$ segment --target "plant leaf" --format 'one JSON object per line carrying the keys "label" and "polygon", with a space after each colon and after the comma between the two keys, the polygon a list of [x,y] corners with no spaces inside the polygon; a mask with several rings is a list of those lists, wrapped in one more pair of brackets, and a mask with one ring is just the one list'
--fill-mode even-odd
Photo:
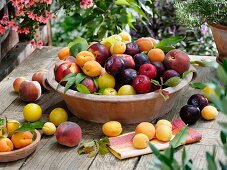
{"label": "plant leaf", "polygon": [[227,87],[227,74],[224,69],[223,66],[219,65],[216,72],[217,74],[218,79],[224,84],[222,85],[226,85]]}
{"label": "plant leaf", "polygon": [[116,0],[115,3],[117,5],[131,5],[126,1],[128,0]]}
{"label": "plant leaf", "polygon": [[31,123],[30,126],[35,129],[42,129],[44,125],[46,122],[38,121]]}
{"label": "plant leaf", "polygon": [[181,145],[185,143],[188,135],[188,127],[187,125],[185,126],[182,128],[181,128],[180,132],[176,134],[174,138],[170,141],[170,144],[174,147],[172,148],[176,148]]}
{"label": "plant leaf", "polygon": [[156,157],[159,157],[160,155],[160,151],[150,142],[149,141],[149,146]]}
{"label": "plant leaf", "polygon": [[86,94],[90,94],[90,92],[87,87],[82,84],[78,84],[76,87],[79,92]]}
{"label": "plant leaf", "polygon": [[182,158],[181,159],[183,168],[185,165],[185,163],[187,159],[187,155],[186,151],[185,146],[184,146],[182,154]]}
{"label": "plant leaf", "polygon": [[227,140],[227,137],[226,132],[225,134],[222,130],[220,133],[220,137],[223,144],[226,144]]}
{"label": "plant leaf", "polygon": [[194,83],[190,83],[191,87],[197,89],[203,89],[207,86],[203,83],[199,82],[192,82]]}
{"label": "plant leaf", "polygon": [[93,79],[95,85],[98,90],[98,77],[97,77]]}
{"label": "plant leaf", "polygon": [[217,166],[215,160],[214,152],[215,153],[213,150],[213,155],[209,154],[211,153],[206,152],[206,157],[208,165],[207,169],[212,170],[217,170]]}
{"label": "plant leaf", "polygon": [[87,76],[86,75],[82,73],[78,73],[76,76],[75,84],[77,85],[83,81]]}
{"label": "plant leaf", "polygon": [[64,89],[64,93],[66,93],[71,86],[75,83],[76,79],[76,77],[73,77],[69,80],[68,80],[66,84]]}
{"label": "plant leaf", "polygon": [[100,89],[99,90],[99,91],[94,93],[94,94],[99,95],[103,95],[103,93],[105,89],[105,87]]}
{"label": "plant leaf", "polygon": [[79,155],[83,154],[87,154],[93,151],[94,150],[93,146],[94,148],[95,142],[93,139],[92,141],[86,142],[81,142],[80,147],[79,145],[78,151]]}
{"label": "plant leaf", "polygon": [[5,119],[1,118],[0,119],[0,126],[4,126],[5,122]]}
{"label": "plant leaf", "polygon": [[151,79],[151,83],[152,83],[157,86],[160,86],[161,88],[161,83],[160,85],[159,81]]}
{"label": "plant leaf", "polygon": [[182,75],[182,79],[185,79],[183,78],[187,77],[188,74],[195,72],[196,71],[190,70],[185,71]]}
{"label": "plant leaf", "polygon": [[30,122],[23,124],[22,126],[14,131],[14,133],[19,132],[31,131],[31,132],[35,130],[36,129],[32,127]]}
{"label": "plant leaf", "polygon": [[104,137],[100,139],[99,142],[99,154],[104,155],[108,153],[109,153],[108,146],[109,145],[110,145],[109,139],[106,137]]}
{"label": "plant leaf", "polygon": [[88,45],[87,41],[86,40],[86,39],[79,37],[77,37],[77,38],[68,44],[68,46],[72,55],[75,56],[81,51],[83,51],[87,49]]}
{"label": "plant leaf", "polygon": [[156,48],[170,46],[175,45],[180,42],[184,40],[185,38],[186,37],[177,36],[176,37],[172,37],[164,39],[163,39],[154,47]]}
{"label": "plant leaf", "polygon": [[167,80],[164,84],[165,86],[174,87],[178,85],[181,81],[182,79],[179,77],[171,77],[171,78]]}

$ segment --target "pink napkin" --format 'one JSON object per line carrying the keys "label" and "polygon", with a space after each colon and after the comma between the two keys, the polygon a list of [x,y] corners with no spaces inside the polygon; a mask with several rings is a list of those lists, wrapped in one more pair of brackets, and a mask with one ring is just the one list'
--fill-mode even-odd
{"label": "pink napkin", "polygon": [[[135,132],[131,132],[119,136],[117,137],[113,137],[109,138],[110,144],[109,148],[112,154],[113,153],[117,158],[122,159],[124,159],[141,155],[152,153],[152,150],[148,147],[144,149],[135,149],[132,144],[132,140],[135,135]],[[193,143],[201,140],[202,136],[200,133],[195,130],[191,128],[189,128],[189,133],[186,142],[186,144]],[[169,147],[169,142],[163,142],[156,139],[153,139],[149,142],[152,143],[157,149],[162,150],[163,150]],[[174,135],[179,132],[181,128],[185,126],[185,124],[181,119],[177,119],[172,122],[173,128],[173,133]]]}

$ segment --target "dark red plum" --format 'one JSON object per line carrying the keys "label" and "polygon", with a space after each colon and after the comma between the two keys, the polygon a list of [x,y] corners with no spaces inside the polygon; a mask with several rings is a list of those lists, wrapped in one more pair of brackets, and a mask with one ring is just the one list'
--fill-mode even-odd
{"label": "dark red plum", "polygon": [[125,54],[115,54],[111,56],[121,57],[124,62],[124,67],[125,69],[130,68],[134,69],[135,67],[135,63],[133,58],[132,57],[132,56]]}
{"label": "dark red plum", "polygon": [[144,64],[140,66],[138,73],[141,75],[145,75],[149,77],[151,79],[155,79],[157,74],[157,70],[155,66],[151,64],[147,63],[148,64]]}
{"label": "dark red plum", "polygon": [[166,70],[163,74],[162,78],[163,77],[164,82],[173,77],[180,77],[180,74],[174,70]]}
{"label": "dark red plum", "polygon": [[150,61],[146,54],[142,53],[141,53],[134,55],[134,57],[133,58],[135,62],[135,66],[136,70],[139,70],[140,66],[147,63],[150,63]]}
{"label": "dark red plum", "polygon": [[134,42],[129,42],[131,43],[126,44],[126,49],[125,54],[127,54],[133,56],[139,53],[140,53],[140,49],[138,45]]}
{"label": "dark red plum", "polygon": [[137,71],[133,69],[129,68],[130,69],[126,69],[121,72],[121,81],[124,85],[129,84],[127,85],[132,85],[134,79],[137,75]]}
{"label": "dark red plum", "polygon": [[161,77],[165,71],[166,70],[162,62],[151,62],[151,64],[152,64],[156,67],[157,73],[157,78]]}
{"label": "dark red plum", "polygon": [[203,108],[209,104],[208,101],[209,100],[202,95],[200,94],[195,94],[191,96],[188,101],[187,104],[192,105],[197,107],[202,111]]}
{"label": "dark red plum", "polygon": [[149,78],[150,77],[148,77],[144,75],[138,75],[134,78],[133,83],[133,85],[132,85],[136,92],[142,94],[150,92],[151,88],[151,82]]}
{"label": "dark red plum", "polygon": [[92,78],[88,77],[87,77],[80,83],[87,87],[91,94],[92,93],[93,93],[97,91],[97,89],[94,82]]}
{"label": "dark red plum", "polygon": [[114,76],[117,76],[120,72],[124,70],[124,62],[121,57],[113,56],[112,56],[108,58],[105,63],[105,68],[106,72]]}
{"label": "dark red plum", "polygon": [[186,105],[182,107],[180,111],[180,115],[181,119],[185,122],[185,124],[191,125],[196,123],[199,120],[200,116],[200,109],[198,107],[191,105]]}

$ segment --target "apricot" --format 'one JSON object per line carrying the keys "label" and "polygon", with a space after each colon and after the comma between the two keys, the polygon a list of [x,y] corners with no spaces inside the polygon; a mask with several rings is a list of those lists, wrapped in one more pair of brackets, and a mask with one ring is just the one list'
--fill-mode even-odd
{"label": "apricot", "polygon": [[100,64],[96,61],[87,61],[84,65],[82,69],[85,75],[86,74],[87,76],[94,77],[101,75],[102,71],[102,68]]}
{"label": "apricot", "polygon": [[151,49],[148,53],[148,58],[151,60],[149,61],[156,62],[163,62],[165,57],[165,53],[160,49],[156,48],[155,49]]}
{"label": "apricot", "polygon": [[156,130],[156,138],[161,141],[166,142],[170,141],[172,137],[172,130],[169,126],[165,125],[161,125],[157,127]]}
{"label": "apricot", "polygon": [[65,47],[63,48],[58,51],[58,57],[60,60],[64,60],[70,56],[71,56],[71,53],[69,48],[67,47]]}
{"label": "apricot", "polygon": [[69,146],[67,147],[72,147],[76,146],[80,143],[82,136],[82,131],[79,125],[73,122],[67,121],[63,123],[62,123],[57,127],[56,134],[56,138],[58,143],[62,145]]}
{"label": "apricot", "polygon": [[137,134],[141,133],[146,135],[147,136],[149,140],[153,139],[155,135],[155,127],[153,126],[154,125],[148,122],[140,122],[142,123],[138,124],[135,130],[136,135]]}
{"label": "apricot", "polygon": [[139,47],[141,51],[141,52],[146,51],[147,51],[147,52],[151,50],[154,46],[153,42],[148,38],[141,37],[143,38],[140,38],[134,42],[139,46]]}
{"label": "apricot", "polygon": [[121,32],[121,33],[117,35],[121,36],[122,40],[123,41],[127,42],[131,42],[131,35],[127,32],[123,32],[125,31]]}
{"label": "apricot", "polygon": [[43,127],[42,130],[45,135],[53,135],[56,131],[56,126],[51,122],[46,122]]}
{"label": "apricot", "polygon": [[170,127],[172,130],[172,126],[171,122],[167,121],[169,120],[162,119],[157,122],[155,127],[157,128],[157,127],[161,125],[165,125]]}
{"label": "apricot", "polygon": [[68,120],[68,115],[66,111],[62,108],[56,108],[52,110],[49,116],[50,121],[56,126],[57,126],[64,122]]}
{"label": "apricot", "polygon": [[138,133],[140,134],[136,134],[133,138],[133,142],[132,140],[133,146],[134,147],[137,149],[143,149],[148,147],[149,139],[150,138],[146,137],[148,136],[142,133]]}
{"label": "apricot", "polygon": [[110,49],[112,45],[111,42],[110,42],[106,39],[110,39],[109,38],[114,41],[121,41],[122,39],[123,38],[119,35],[115,34],[111,36],[102,40],[100,43],[106,47]]}
{"label": "apricot", "polygon": [[209,106],[211,105],[204,107],[201,112],[202,117],[206,120],[212,120],[217,118],[215,117],[217,117],[219,112],[218,111],[214,106]]}
{"label": "apricot", "polygon": [[13,134],[11,139],[15,148],[19,149],[27,146],[31,144],[33,140],[33,136],[31,132],[29,131],[25,131],[27,132],[18,132]]}
{"label": "apricot", "polygon": [[13,145],[12,141],[8,138],[6,138],[0,137],[0,152],[8,152],[13,150]]}
{"label": "apricot", "polygon": [[126,50],[126,44],[120,41],[119,41],[115,43],[111,46],[110,50],[111,54],[123,54]]}
{"label": "apricot", "polygon": [[14,80],[13,85],[13,87],[14,91],[18,93],[19,91],[20,86],[23,81],[28,79],[24,77],[18,77]]}
{"label": "apricot", "polygon": [[147,38],[152,41],[152,42],[154,46],[158,44],[159,42],[159,41],[151,37],[145,37]]}
{"label": "apricot", "polygon": [[81,67],[83,67],[86,62],[89,61],[95,61],[95,57],[91,52],[87,51],[81,51],[81,52],[77,54],[76,59],[76,64]]}
{"label": "apricot", "polygon": [[41,96],[42,91],[41,88],[40,84],[36,81],[34,81],[24,80],[21,84],[19,90],[19,95],[22,100],[28,102],[33,102],[39,99]]}
{"label": "apricot", "polygon": [[120,135],[122,131],[122,127],[120,123],[121,122],[115,121],[108,121],[110,122],[106,122],[102,127],[102,130],[105,135],[109,137],[113,137],[118,136]]}
{"label": "apricot", "polygon": [[32,79],[32,81],[36,81],[39,82],[40,85],[42,89],[45,89],[44,80],[47,73],[49,71],[45,69],[41,69],[39,70],[33,74]]}
{"label": "apricot", "polygon": [[8,133],[8,137],[11,138],[15,130],[19,128],[20,127],[20,123],[16,120],[8,120],[7,123],[6,128],[4,128],[3,133],[4,135],[4,133]]}

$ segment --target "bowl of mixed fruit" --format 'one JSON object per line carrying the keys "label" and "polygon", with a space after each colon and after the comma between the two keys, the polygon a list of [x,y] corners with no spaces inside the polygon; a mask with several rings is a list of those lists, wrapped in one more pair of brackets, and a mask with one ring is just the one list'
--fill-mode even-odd
{"label": "bowl of mixed fruit", "polygon": [[88,44],[84,39],[80,38],[69,44],[69,47],[62,48],[58,53],[59,61],[48,71],[47,80],[51,88],[55,90],[64,100],[69,110],[74,114],[80,118],[94,122],[103,123],[112,120],[116,120],[122,123],[137,123],[143,121],[149,121],[162,116],[170,111],[174,104],[174,102],[182,89],[189,84],[193,77],[194,68],[190,64],[190,60],[188,55],[179,49],[174,49],[173,44],[178,42],[182,39],[175,37],[159,41],[150,37],[143,37],[133,41],[128,33],[124,32],[117,35],[113,35],[104,39],[100,42],[96,42]]}

